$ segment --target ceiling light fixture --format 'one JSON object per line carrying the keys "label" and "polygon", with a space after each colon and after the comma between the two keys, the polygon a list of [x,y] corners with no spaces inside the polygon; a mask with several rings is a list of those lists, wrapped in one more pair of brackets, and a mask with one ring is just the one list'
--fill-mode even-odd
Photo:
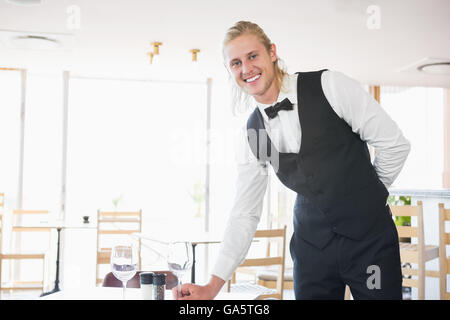
{"label": "ceiling light fixture", "polygon": [[424,72],[428,74],[439,75],[450,75],[450,62],[440,62],[436,63],[431,63],[422,65],[417,68],[420,71]]}
{"label": "ceiling light fixture", "polygon": [[151,42],[151,44],[153,47],[153,52],[155,55],[159,55],[159,46],[160,46],[164,43],[160,42]]}
{"label": "ceiling light fixture", "polygon": [[49,33],[29,31],[9,30],[4,30],[0,29],[0,47],[4,47],[10,49],[39,50],[62,51],[68,51],[74,49],[75,38],[73,34],[69,34]]}
{"label": "ceiling light fixture", "polygon": [[191,49],[190,51],[192,54],[192,61],[195,62],[197,61],[197,53],[200,52],[200,49]]}
{"label": "ceiling light fixture", "polygon": [[450,75],[450,57],[425,57],[401,68],[396,71],[401,72],[413,73],[417,74],[419,73],[433,75],[437,76],[442,75]]}
{"label": "ceiling light fixture", "polygon": [[43,0],[4,0],[8,3],[16,5],[25,6],[35,6],[43,4]]}
{"label": "ceiling light fixture", "polygon": [[150,64],[154,63],[153,62],[154,54],[153,52],[148,52],[148,54],[150,58]]}
{"label": "ceiling light fixture", "polygon": [[17,36],[10,39],[10,42],[14,47],[24,49],[52,49],[61,47],[61,43],[55,39],[43,36],[35,35],[27,35],[23,36]]}

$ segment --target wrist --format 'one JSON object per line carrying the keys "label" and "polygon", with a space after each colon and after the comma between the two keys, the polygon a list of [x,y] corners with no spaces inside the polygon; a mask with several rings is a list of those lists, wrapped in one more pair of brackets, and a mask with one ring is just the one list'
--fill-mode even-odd
{"label": "wrist", "polygon": [[209,290],[213,295],[215,297],[221,289],[225,282],[224,280],[214,275],[212,275],[210,279],[210,280],[206,286],[207,286]]}

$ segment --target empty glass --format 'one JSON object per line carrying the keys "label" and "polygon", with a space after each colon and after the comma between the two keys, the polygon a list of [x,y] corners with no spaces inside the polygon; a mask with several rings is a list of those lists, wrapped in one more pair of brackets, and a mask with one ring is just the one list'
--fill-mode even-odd
{"label": "empty glass", "polygon": [[181,296],[181,290],[182,278],[186,272],[191,269],[193,260],[192,249],[192,244],[189,242],[171,242],[169,244],[167,261],[168,263],[169,270],[173,272],[177,276],[178,280],[177,290],[178,292],[178,296]]}
{"label": "empty glass", "polygon": [[114,275],[118,280],[122,281],[123,289],[123,299],[125,299],[125,294],[127,282],[136,274],[138,265],[138,253],[135,245],[131,243],[121,243],[113,246],[111,253],[111,269]]}

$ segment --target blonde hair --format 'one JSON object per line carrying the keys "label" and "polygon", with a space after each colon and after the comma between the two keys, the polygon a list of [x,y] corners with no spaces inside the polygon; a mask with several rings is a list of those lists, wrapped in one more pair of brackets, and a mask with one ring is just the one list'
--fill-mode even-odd
{"label": "blonde hair", "polygon": [[[222,51],[224,62],[225,60],[225,55],[224,50],[227,44],[231,41],[242,35],[247,34],[255,35],[265,47],[268,53],[270,52],[272,43],[261,27],[254,23],[247,21],[239,21],[229,28],[224,38],[222,45]],[[232,111],[235,116],[236,112],[236,109],[240,109],[241,106],[244,106],[243,111],[246,111],[249,101],[250,96],[244,91],[232,80],[231,90],[232,102]],[[275,73],[275,79],[277,86],[281,89],[283,89],[283,79],[287,72],[281,59],[278,56],[277,59],[274,63]]]}

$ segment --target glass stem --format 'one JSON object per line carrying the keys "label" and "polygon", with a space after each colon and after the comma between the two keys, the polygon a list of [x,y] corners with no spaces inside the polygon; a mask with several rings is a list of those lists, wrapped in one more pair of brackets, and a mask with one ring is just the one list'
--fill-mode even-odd
{"label": "glass stem", "polygon": [[181,292],[181,288],[182,282],[180,278],[179,277],[177,289],[178,293],[178,298],[181,298],[182,296]]}
{"label": "glass stem", "polygon": [[122,281],[123,287],[123,300],[125,300],[125,295],[126,289],[127,281]]}

